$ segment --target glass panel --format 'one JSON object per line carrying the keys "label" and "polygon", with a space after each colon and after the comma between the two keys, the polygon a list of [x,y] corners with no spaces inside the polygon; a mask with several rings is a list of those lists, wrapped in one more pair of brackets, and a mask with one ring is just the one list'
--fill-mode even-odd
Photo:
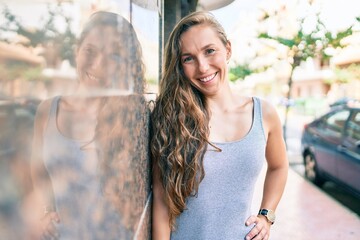
{"label": "glass panel", "polygon": [[150,191],[148,147],[148,112],[144,92],[150,91],[147,83],[158,84],[158,13],[156,0],[149,1],[141,6],[127,1],[115,1],[109,0],[91,1],[75,0],[71,1],[31,0],[0,1],[0,212],[0,239],[27,239],[44,234],[43,229],[53,226],[63,239],[133,239],[142,214]]}

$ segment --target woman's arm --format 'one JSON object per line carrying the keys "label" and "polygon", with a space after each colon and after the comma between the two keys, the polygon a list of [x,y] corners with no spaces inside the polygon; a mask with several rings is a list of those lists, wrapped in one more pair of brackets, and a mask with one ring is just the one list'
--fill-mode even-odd
{"label": "woman's arm", "polygon": [[[283,193],[287,179],[288,167],[288,163],[285,143],[283,137],[282,125],[274,107],[265,101],[262,101],[262,107],[264,127],[267,138],[266,149],[265,154],[267,162],[267,169],[263,191],[263,196],[260,208],[275,211]],[[259,215],[257,216],[253,216],[248,219],[247,224],[256,223],[256,225],[252,231],[248,235],[249,239],[269,239],[269,231],[271,224],[267,220],[265,216]],[[258,237],[253,238],[257,233]]]}
{"label": "woman's arm", "polygon": [[56,229],[52,221],[59,222],[60,220],[55,210],[54,197],[52,186],[50,178],[43,161],[43,134],[51,104],[51,100],[46,100],[39,105],[35,118],[34,125],[34,134],[32,150],[31,163],[31,171],[34,190],[36,197],[36,202],[33,210],[35,210],[38,216],[39,222],[34,230],[37,234],[48,235],[56,239],[57,235]]}
{"label": "woman's arm", "polygon": [[165,201],[165,192],[161,182],[160,175],[160,171],[158,167],[154,163],[152,180],[153,192],[152,217],[152,240],[166,240],[170,239],[171,230],[170,228],[169,215],[167,205]]}
{"label": "woman's arm", "polygon": [[288,163],[286,151],[286,147],[283,136],[282,124],[274,107],[266,102],[263,102],[264,110],[264,122],[267,133],[266,157],[267,163],[267,171],[264,184],[263,195],[262,203],[260,208],[264,208],[268,209],[275,210],[280,200],[284,190],[287,178],[288,168]]}

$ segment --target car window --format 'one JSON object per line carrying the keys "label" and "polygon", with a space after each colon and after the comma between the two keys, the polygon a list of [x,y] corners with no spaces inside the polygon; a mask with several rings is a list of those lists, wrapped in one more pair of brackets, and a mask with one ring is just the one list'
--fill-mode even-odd
{"label": "car window", "polygon": [[346,136],[353,140],[355,142],[360,141],[360,113],[359,111],[354,113],[349,121],[346,131]]}
{"label": "car window", "polygon": [[329,134],[334,136],[335,137],[341,137],[341,135],[344,129],[345,124],[350,114],[350,111],[346,109],[347,110],[343,110],[336,112],[328,117],[325,121],[325,131]]}

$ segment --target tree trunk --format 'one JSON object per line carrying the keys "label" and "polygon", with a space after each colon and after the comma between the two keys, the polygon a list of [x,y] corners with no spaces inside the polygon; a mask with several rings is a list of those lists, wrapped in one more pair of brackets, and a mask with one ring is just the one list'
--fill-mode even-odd
{"label": "tree trunk", "polygon": [[293,65],[292,63],[291,68],[290,77],[288,83],[288,88],[287,99],[286,104],[284,121],[283,128],[283,135],[285,142],[287,148],[287,130],[288,114],[290,107],[290,101],[292,97],[291,93],[292,93],[293,75],[294,69],[298,66],[300,65],[301,59],[301,58],[295,56],[293,59]]}
{"label": "tree trunk", "polygon": [[292,74],[294,69],[292,68],[290,77],[288,83],[288,90],[289,88],[287,95],[287,99],[285,109],[285,114],[283,126],[283,135],[285,142],[287,148],[287,130],[288,114],[290,106],[291,93],[292,87],[292,82],[293,82],[292,78]]}

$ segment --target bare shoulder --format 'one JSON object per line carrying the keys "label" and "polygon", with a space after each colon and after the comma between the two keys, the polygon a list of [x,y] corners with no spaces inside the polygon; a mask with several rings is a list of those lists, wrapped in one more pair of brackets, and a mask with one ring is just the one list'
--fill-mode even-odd
{"label": "bare shoulder", "polygon": [[37,108],[37,112],[35,113],[38,115],[42,115],[48,112],[49,112],[53,98],[49,98],[51,99],[48,99],[41,101]]}
{"label": "bare shoulder", "polygon": [[261,99],[262,111],[264,119],[272,119],[270,118],[278,117],[278,114],[276,109],[274,105],[267,101],[263,99]]}
{"label": "bare shoulder", "polygon": [[33,145],[32,158],[32,162],[41,162],[42,157],[40,153],[41,153],[42,144],[43,140],[43,132],[46,126],[50,111],[51,105],[53,98],[42,101],[39,105],[38,105],[35,118],[34,125],[34,132]]}
{"label": "bare shoulder", "polygon": [[267,132],[270,132],[275,129],[280,128],[281,128],[281,124],[280,120],[279,115],[274,105],[269,102],[265,100],[261,99],[262,112],[264,124],[265,129],[266,127]]}
{"label": "bare shoulder", "polygon": [[54,98],[52,98],[44,100],[38,105],[35,118],[35,123],[38,124],[44,124],[49,114],[51,106],[51,104]]}

